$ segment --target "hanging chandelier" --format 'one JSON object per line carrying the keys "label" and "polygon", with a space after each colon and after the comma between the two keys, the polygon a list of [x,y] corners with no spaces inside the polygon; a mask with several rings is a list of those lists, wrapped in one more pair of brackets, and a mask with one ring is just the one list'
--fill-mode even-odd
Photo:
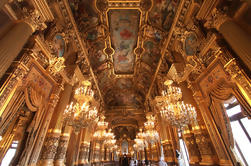
{"label": "hanging chandelier", "polygon": [[196,119],[197,113],[196,115],[195,107],[194,107],[190,104],[186,104],[181,100],[182,98],[182,93],[180,88],[173,86],[172,85],[172,81],[164,82],[166,86],[167,84],[167,89],[162,91],[162,96],[156,99],[157,101],[161,116],[164,120],[168,122],[172,125],[178,128],[182,128],[187,125],[193,123]]}
{"label": "hanging chandelier", "polygon": [[153,115],[149,115],[145,117],[147,118],[147,122],[144,123],[144,126],[146,130],[145,133],[145,138],[148,142],[152,144],[158,141],[159,139],[159,135],[157,131],[155,129],[155,117]]}
{"label": "hanging chandelier", "polygon": [[109,149],[115,146],[116,142],[115,138],[114,133],[111,132],[111,129],[109,129],[107,133],[106,131],[106,141],[105,139],[104,143]]}
{"label": "hanging chandelier", "polygon": [[95,106],[92,105],[91,101],[93,101],[94,92],[91,89],[91,85],[89,81],[84,81],[86,82],[83,82],[81,87],[77,88],[74,95],[75,102],[71,102],[66,108],[63,115],[64,116],[64,120],[68,123],[68,125],[73,127],[75,132],[79,132],[81,129],[89,126],[93,126],[97,123],[98,119],[98,112]]}
{"label": "hanging chandelier", "polygon": [[144,148],[148,146],[148,145],[145,139],[146,138],[146,134],[141,130],[143,129],[140,129],[139,132],[138,134],[137,132],[136,139],[134,139],[135,143],[133,146],[134,149],[138,151],[144,150]]}
{"label": "hanging chandelier", "polygon": [[110,133],[106,131],[106,130],[108,126],[108,122],[106,122],[104,121],[105,117],[103,115],[100,117],[100,121],[97,124],[97,131],[95,131],[95,133],[93,135],[93,139],[98,142],[101,143],[102,143],[106,140],[110,138],[111,138],[111,134],[108,134]]}

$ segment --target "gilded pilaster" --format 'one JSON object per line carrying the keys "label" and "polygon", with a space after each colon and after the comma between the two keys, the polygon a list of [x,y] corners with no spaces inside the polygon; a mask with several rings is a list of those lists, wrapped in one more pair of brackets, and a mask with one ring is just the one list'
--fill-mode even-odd
{"label": "gilded pilaster", "polygon": [[36,133],[36,139],[31,142],[29,142],[29,145],[24,152],[24,154],[22,158],[19,162],[20,165],[34,165],[38,160],[40,152],[41,152],[42,144],[44,141],[46,134],[47,133],[43,131],[47,131],[49,126],[49,123],[52,117],[55,107],[57,104],[59,99],[59,95],[62,89],[62,86],[60,85],[55,85],[55,86],[49,100],[48,107],[47,111],[45,113],[45,117],[42,122],[40,130]]}

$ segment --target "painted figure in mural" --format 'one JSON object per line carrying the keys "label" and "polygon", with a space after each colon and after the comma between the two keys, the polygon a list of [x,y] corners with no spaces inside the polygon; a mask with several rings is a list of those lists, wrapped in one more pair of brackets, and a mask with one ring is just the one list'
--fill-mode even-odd
{"label": "painted figure in mural", "polygon": [[145,51],[142,57],[142,59],[144,62],[152,67],[155,67],[157,64],[161,55],[160,54],[160,50],[157,43],[151,40],[148,40],[144,42],[144,47]]}
{"label": "painted figure in mural", "polygon": [[197,37],[195,33],[191,33],[186,37],[185,42],[185,51],[187,55],[193,55],[195,54],[197,50],[198,42]]}
{"label": "painted figure in mural", "polygon": [[86,31],[89,27],[97,25],[98,21],[98,17],[97,12],[94,8],[94,4],[93,6],[94,1],[92,0],[71,0],[73,1],[69,1],[70,6],[73,14],[75,18],[79,24],[79,28],[80,32]]}
{"label": "painted figure in mural", "polygon": [[173,21],[178,4],[179,0],[156,0],[153,8],[150,12],[149,17],[152,24],[154,25],[154,24],[165,30],[169,30]]}
{"label": "painted figure in mural", "polygon": [[54,41],[54,48],[57,55],[57,57],[63,57],[65,50],[65,42],[62,35],[58,34],[56,36],[55,34]]}

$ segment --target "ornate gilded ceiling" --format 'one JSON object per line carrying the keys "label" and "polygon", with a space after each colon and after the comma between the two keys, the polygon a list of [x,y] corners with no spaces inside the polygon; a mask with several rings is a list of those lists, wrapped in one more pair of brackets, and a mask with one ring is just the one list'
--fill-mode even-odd
{"label": "ornate gilded ceiling", "polygon": [[[137,126],[137,120],[144,119],[144,104],[151,85],[162,54],[161,50],[164,45],[164,40],[167,36],[171,27],[179,4],[179,0],[158,0],[154,1],[148,0],[139,0],[123,1],[115,0],[111,1],[107,0],[82,0],[68,1],[83,42],[86,46],[91,67],[93,71],[103,98],[106,112],[109,116],[108,110],[116,110],[118,113],[120,109],[135,111],[140,111],[141,118],[131,116],[127,121],[136,121]],[[115,116],[121,118],[121,114]],[[114,120],[111,123],[119,123]]]}

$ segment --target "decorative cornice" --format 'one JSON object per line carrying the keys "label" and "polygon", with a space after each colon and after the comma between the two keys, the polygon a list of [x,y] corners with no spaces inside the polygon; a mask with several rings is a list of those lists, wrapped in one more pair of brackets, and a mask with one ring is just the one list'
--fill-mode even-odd
{"label": "decorative cornice", "polygon": [[155,80],[157,76],[164,57],[165,55],[166,57],[167,50],[170,45],[172,45],[173,40],[174,42],[175,35],[173,34],[175,29],[175,28],[180,27],[182,23],[184,20],[184,16],[188,9],[189,3],[191,3],[191,0],[181,0],[181,1],[177,10],[172,26],[166,39],[164,42],[164,45],[162,49],[161,50],[161,57],[158,63],[155,73],[154,73],[152,81],[149,89],[146,95],[145,100],[146,102],[149,97],[151,93],[151,91],[154,85]]}
{"label": "decorative cornice", "polygon": [[95,76],[92,68],[90,64],[90,62],[87,55],[88,55],[88,53],[86,47],[82,41],[82,40],[79,33],[75,20],[73,16],[69,5],[67,1],[68,0],[59,0],[59,6],[60,6],[62,10],[62,14],[64,15],[66,21],[68,21],[67,24],[68,28],[73,30],[72,36],[74,40],[77,44],[77,46],[80,50],[82,54],[85,58],[88,68],[89,66],[90,73],[92,77],[96,87],[99,94],[99,96],[103,104],[104,104],[104,102],[100,89],[98,85],[97,80]]}

